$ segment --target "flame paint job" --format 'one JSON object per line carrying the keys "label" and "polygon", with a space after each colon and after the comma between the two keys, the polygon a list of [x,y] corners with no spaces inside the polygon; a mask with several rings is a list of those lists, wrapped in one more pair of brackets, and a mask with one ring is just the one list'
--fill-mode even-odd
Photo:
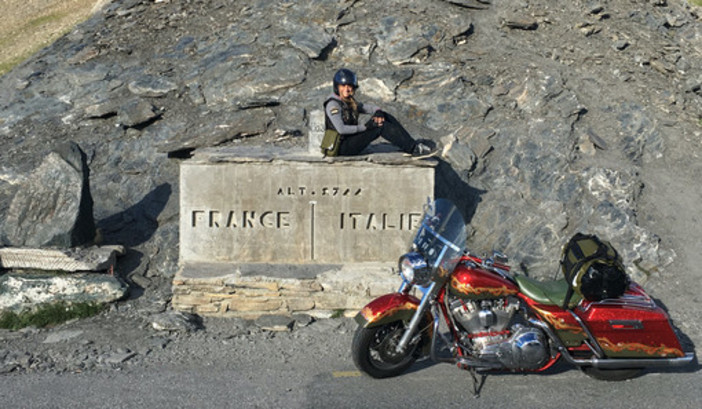
{"label": "flame paint job", "polygon": [[575,319],[567,312],[556,306],[537,304],[525,297],[523,299],[528,303],[534,312],[551,326],[555,331],[557,336],[566,347],[575,347],[580,346],[587,337],[583,329]]}
{"label": "flame paint job", "polygon": [[372,301],[363,308],[357,316],[356,320],[361,324],[367,327],[370,326],[380,325],[386,322],[394,321],[398,319],[409,320],[416,311],[421,301],[415,297],[408,294],[396,293],[390,293],[382,296]]}
{"label": "flame paint job", "polygon": [[597,337],[598,342],[607,356],[610,357],[659,357],[663,358],[678,357],[683,357],[684,353],[681,349],[674,347],[668,347],[662,344],[657,346],[653,346],[635,342],[620,342],[616,343],[605,337]]}
{"label": "flame paint job", "polygon": [[519,291],[517,286],[513,283],[495,273],[491,272],[470,264],[461,264],[456,269],[451,277],[450,286],[450,291],[452,295],[458,296],[463,298],[476,299],[497,298],[512,295],[516,295]]}

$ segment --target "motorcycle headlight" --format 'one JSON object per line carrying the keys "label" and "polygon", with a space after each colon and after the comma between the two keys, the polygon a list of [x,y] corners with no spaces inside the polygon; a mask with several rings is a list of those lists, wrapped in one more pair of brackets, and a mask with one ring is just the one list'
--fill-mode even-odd
{"label": "motorcycle headlight", "polygon": [[399,269],[402,276],[407,282],[414,284],[425,285],[431,278],[431,271],[422,255],[416,252],[411,252],[402,256],[399,261]]}

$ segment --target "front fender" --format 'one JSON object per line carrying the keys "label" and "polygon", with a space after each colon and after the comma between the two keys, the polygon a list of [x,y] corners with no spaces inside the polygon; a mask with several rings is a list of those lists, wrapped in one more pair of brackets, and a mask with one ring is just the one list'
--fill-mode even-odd
{"label": "front fender", "polygon": [[408,294],[398,293],[392,293],[381,296],[372,301],[368,304],[356,315],[355,319],[358,324],[365,328],[370,328],[382,325],[399,320],[408,322],[416,312],[420,304],[420,300],[413,296]]}

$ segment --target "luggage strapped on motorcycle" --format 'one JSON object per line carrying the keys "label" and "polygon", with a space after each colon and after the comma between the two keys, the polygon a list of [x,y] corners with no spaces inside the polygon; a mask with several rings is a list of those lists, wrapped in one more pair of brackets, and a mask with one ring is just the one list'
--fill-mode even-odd
{"label": "luggage strapped on motorcycle", "polygon": [[566,309],[575,290],[584,298],[591,301],[598,301],[604,298],[615,298],[621,296],[626,290],[629,284],[629,279],[625,272],[621,258],[614,247],[608,242],[602,240],[595,235],[576,233],[564,247],[562,252],[561,267],[565,278],[569,285],[562,308]]}

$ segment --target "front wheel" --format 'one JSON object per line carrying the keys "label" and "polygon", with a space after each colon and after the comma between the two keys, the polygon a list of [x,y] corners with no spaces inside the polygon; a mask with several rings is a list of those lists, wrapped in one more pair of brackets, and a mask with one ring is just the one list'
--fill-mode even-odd
{"label": "front wheel", "polygon": [[385,378],[399,375],[409,368],[416,359],[417,343],[408,345],[403,352],[397,352],[396,347],[405,330],[402,321],[396,321],[391,323],[371,328],[358,327],[355,333],[352,344],[352,355],[354,362],[358,369],[375,378]]}

